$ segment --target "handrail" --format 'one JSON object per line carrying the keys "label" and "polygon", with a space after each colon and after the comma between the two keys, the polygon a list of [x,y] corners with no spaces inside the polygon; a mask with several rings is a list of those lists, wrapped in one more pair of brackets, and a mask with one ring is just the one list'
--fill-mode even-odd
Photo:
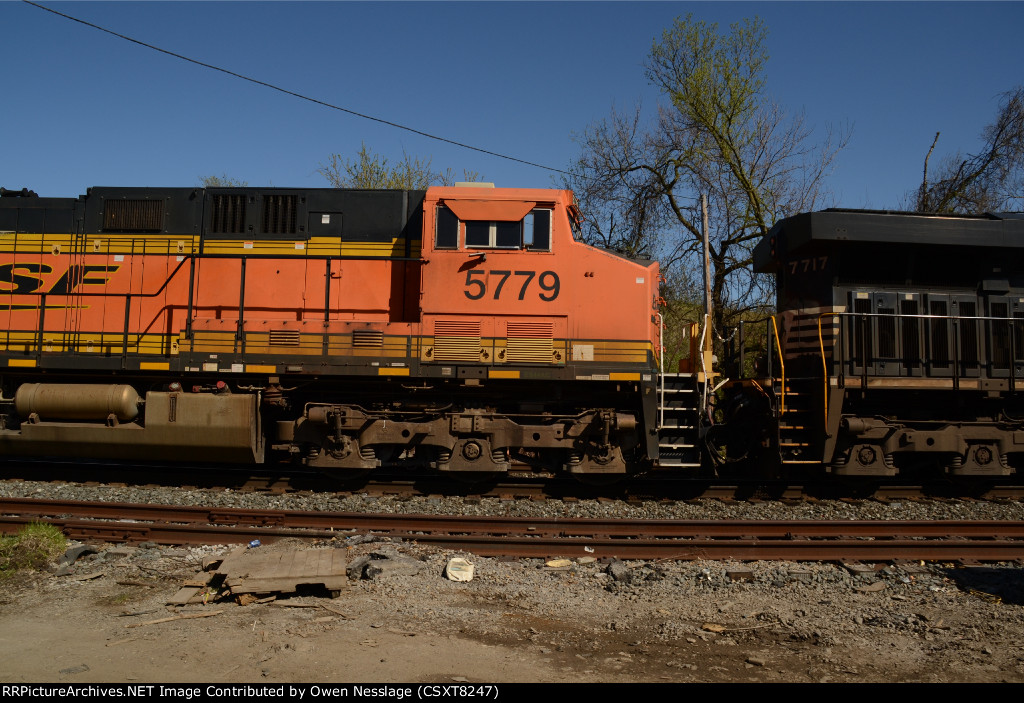
{"label": "handrail", "polygon": [[828,428],[828,397],[830,373],[829,375],[824,349],[822,327],[822,318],[828,316],[840,316],[846,313],[836,312],[821,313],[818,317],[818,335],[823,369],[824,399],[824,406],[823,410],[824,424],[823,426],[827,434]]}
{"label": "handrail", "polygon": [[658,310],[655,314],[658,320],[659,330],[659,413],[657,429],[661,429],[664,425],[664,413],[665,379],[664,356],[663,316]]}
{"label": "handrail", "polygon": [[[818,337],[823,369],[823,382],[825,387],[824,400],[824,417],[827,428],[828,416],[828,385],[830,376],[824,350],[822,318],[827,317],[849,317],[855,319],[872,318],[938,320],[944,320],[952,322],[967,321],[990,322],[1000,322],[1007,323],[1010,340],[1007,359],[1007,372],[1009,379],[1009,387],[1011,391],[1015,390],[1016,382],[1016,326],[1024,323],[1024,318],[1009,316],[972,316],[898,313],[877,313],[844,311],[821,313],[818,317]],[[958,324],[953,331],[953,346],[952,373],[955,389],[959,380],[959,350],[961,338]],[[867,368],[867,351],[862,349],[861,362],[864,374]],[[840,335],[843,329],[842,324],[839,328]]]}
{"label": "handrail", "polygon": [[701,409],[702,417],[707,414],[708,406],[707,401],[708,395],[707,391],[709,383],[709,375],[706,366],[707,356],[705,352],[705,339],[710,323],[710,318],[709,314],[705,313],[704,318],[704,324],[701,331],[700,344],[700,351],[701,367],[704,377]]}
{"label": "handrail", "polygon": [[779,414],[785,413],[784,403],[785,405],[785,363],[781,348],[777,325],[775,316],[773,314],[770,318],[774,333],[775,343],[779,358],[781,376],[780,395],[780,405]]}

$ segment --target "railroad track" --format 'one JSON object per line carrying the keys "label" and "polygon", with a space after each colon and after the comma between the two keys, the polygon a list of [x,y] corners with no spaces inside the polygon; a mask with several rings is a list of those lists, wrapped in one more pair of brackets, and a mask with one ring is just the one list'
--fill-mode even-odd
{"label": "railroad track", "polygon": [[18,499],[0,499],[0,530],[12,533],[31,521],[44,521],[58,526],[72,538],[85,541],[150,542],[165,544],[232,543],[289,538],[328,540],[369,533],[488,556],[548,557],[579,557],[686,560],[709,559],[817,561],[858,560],[1003,561],[1024,560],[1024,522],[992,521],[687,521],[669,520],[536,518],[308,512]]}
{"label": "railroad track", "polygon": [[571,478],[508,477],[475,483],[462,483],[449,477],[434,475],[410,477],[406,474],[380,471],[360,480],[339,481],[320,472],[300,471],[256,471],[221,466],[201,467],[160,467],[90,462],[0,462],[0,480],[31,480],[120,486],[188,488],[237,491],[281,495],[299,492],[330,493],[342,496],[357,494],[401,498],[445,496],[474,498],[579,500],[606,499],[631,501],[712,499],[748,501],[765,500],[801,501],[805,500],[855,498],[883,500],[970,498],[985,500],[1024,500],[1024,485],[979,481],[973,483],[938,481],[928,484],[906,485],[869,480],[840,483],[833,481],[810,481],[798,484],[767,480],[733,482],[728,480],[648,476],[603,486],[588,485]]}

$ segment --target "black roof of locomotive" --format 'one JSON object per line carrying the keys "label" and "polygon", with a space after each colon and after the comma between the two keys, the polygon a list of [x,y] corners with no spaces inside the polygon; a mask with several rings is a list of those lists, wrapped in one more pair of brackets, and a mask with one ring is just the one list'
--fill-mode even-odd
{"label": "black roof of locomotive", "polygon": [[[419,240],[425,190],[246,187],[100,187],[90,187],[86,194],[75,198],[40,197],[33,191],[0,189],[0,232],[47,232],[53,234],[83,232],[138,231],[144,233],[204,233],[204,236],[232,238],[270,236],[285,232],[277,228],[267,229],[260,198],[294,197],[294,214],[288,226],[294,236],[321,235],[340,236],[340,228],[317,227],[323,215],[338,213],[344,216],[346,241],[355,242],[390,242],[399,232],[411,240]],[[139,201],[162,201],[166,204],[155,220],[156,225],[137,230],[109,229],[104,221],[103,212],[105,202],[118,200]],[[255,206],[238,210],[238,229],[217,230],[211,225],[213,207],[203,208],[204,198],[242,196]]]}
{"label": "black roof of locomotive", "polygon": [[813,243],[828,243],[827,248],[836,248],[848,243],[961,246],[995,248],[1024,248],[1024,213],[1006,213],[978,215],[942,215],[888,211],[843,209],[835,208],[816,212],[804,213],[779,220],[754,249],[754,269],[759,272],[774,272],[779,262],[771,256],[772,239],[779,258],[788,259]]}

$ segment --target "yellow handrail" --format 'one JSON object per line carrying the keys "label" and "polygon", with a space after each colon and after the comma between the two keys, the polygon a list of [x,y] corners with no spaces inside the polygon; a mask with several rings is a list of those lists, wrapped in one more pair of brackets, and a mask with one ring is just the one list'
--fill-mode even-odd
{"label": "yellow handrail", "polygon": [[780,414],[784,413],[785,391],[785,369],[784,360],[781,348],[777,326],[775,316],[773,315],[769,318],[771,319],[775,338],[775,343],[778,353],[781,375],[780,402]]}
{"label": "yellow handrail", "polygon": [[828,431],[828,403],[829,381],[829,375],[824,350],[822,328],[822,318],[826,316],[838,316],[842,314],[838,312],[821,313],[818,317],[818,330],[819,344],[823,367],[824,401],[824,410],[823,414],[824,420],[824,427],[826,434]]}

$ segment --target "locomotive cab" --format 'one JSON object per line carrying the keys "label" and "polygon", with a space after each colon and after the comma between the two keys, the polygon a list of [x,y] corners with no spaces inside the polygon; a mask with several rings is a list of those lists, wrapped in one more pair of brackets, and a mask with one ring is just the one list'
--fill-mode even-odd
{"label": "locomotive cab", "polygon": [[422,335],[419,359],[422,376],[451,380],[470,404],[462,408],[462,427],[495,426],[493,433],[459,432],[451,449],[441,451],[437,467],[443,470],[476,470],[480,456],[492,455],[490,470],[507,471],[512,454],[534,466],[561,467],[574,474],[624,475],[657,457],[657,444],[648,442],[655,420],[649,397],[655,379],[654,350],[657,340],[650,313],[656,301],[657,263],[626,260],[574,241],[570,219],[578,216],[570,191],[498,189],[465,184],[461,187],[430,189],[424,202],[423,273],[420,300]]}

